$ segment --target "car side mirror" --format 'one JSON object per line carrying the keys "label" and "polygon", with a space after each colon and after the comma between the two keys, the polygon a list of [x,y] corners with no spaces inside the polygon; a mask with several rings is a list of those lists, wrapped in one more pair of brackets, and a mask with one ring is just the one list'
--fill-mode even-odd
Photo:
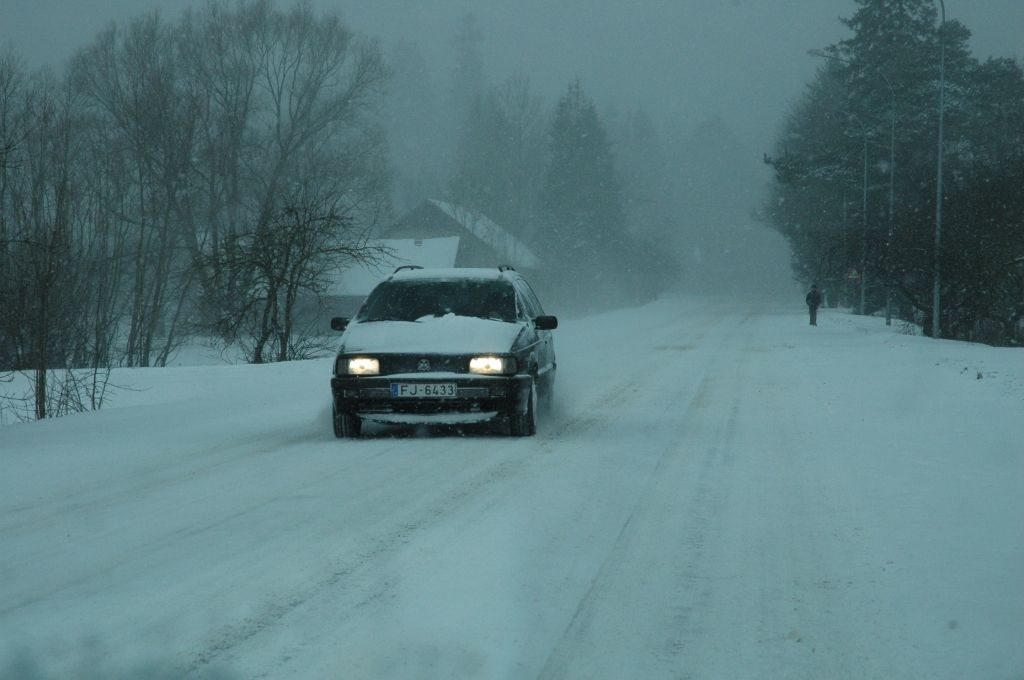
{"label": "car side mirror", "polygon": [[347,327],[349,320],[349,318],[339,317],[332,318],[330,323],[332,330],[339,331],[344,331]]}
{"label": "car side mirror", "polygon": [[558,321],[556,316],[538,316],[533,319],[537,330],[555,330],[558,326]]}

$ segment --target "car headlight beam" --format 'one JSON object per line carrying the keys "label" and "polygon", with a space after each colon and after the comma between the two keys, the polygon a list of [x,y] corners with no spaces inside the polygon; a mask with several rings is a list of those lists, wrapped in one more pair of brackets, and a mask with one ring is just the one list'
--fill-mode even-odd
{"label": "car headlight beam", "polygon": [[379,360],[375,358],[365,357],[352,357],[348,359],[348,374],[353,375],[378,375],[380,371]]}
{"label": "car headlight beam", "polygon": [[480,356],[471,358],[469,368],[471,373],[483,375],[501,375],[514,372],[515,368],[515,363],[514,359],[495,356]]}

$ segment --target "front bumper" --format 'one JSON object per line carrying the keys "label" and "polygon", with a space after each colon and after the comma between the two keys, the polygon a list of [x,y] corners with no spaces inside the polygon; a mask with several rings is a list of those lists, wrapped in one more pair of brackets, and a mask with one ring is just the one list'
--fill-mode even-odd
{"label": "front bumper", "polygon": [[[463,374],[427,378],[399,376],[334,376],[330,382],[336,411],[370,420],[385,422],[430,422],[433,416],[438,423],[474,422],[491,417],[523,414],[527,412],[533,380],[531,375],[497,376],[470,376]],[[402,398],[392,396],[391,383],[455,383],[458,395],[450,397],[424,397]]]}

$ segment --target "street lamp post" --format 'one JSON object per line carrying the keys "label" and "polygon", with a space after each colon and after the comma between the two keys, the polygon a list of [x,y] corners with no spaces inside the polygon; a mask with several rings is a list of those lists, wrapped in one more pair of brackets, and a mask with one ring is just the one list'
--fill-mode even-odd
{"label": "street lamp post", "polygon": [[863,167],[862,227],[861,270],[861,281],[859,314],[864,316],[866,309],[866,291],[868,224],[867,210],[868,188],[868,134],[867,127],[860,121],[863,132]]}
{"label": "street lamp post", "polygon": [[888,232],[886,244],[886,268],[887,272],[885,317],[887,326],[891,326],[892,321],[892,290],[893,268],[892,245],[894,234],[894,207],[895,185],[895,103],[896,99],[895,90],[888,78],[882,75],[891,94],[890,119],[890,160],[889,169],[890,183],[888,221]]}
{"label": "street lamp post", "polygon": [[939,109],[937,162],[936,181],[936,206],[933,275],[932,337],[937,339],[941,337],[940,314],[941,254],[943,176],[944,118],[945,42],[945,24],[946,20],[944,0],[938,0],[941,11],[941,20],[939,30],[940,52]]}

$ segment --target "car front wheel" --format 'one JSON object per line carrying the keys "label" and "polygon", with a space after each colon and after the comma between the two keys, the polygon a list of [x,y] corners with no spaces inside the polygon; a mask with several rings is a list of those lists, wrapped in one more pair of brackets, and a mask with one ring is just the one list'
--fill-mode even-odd
{"label": "car front wheel", "polygon": [[332,409],[332,416],[334,433],[337,438],[358,438],[361,433],[361,420],[356,416],[338,411],[337,407],[335,404]]}
{"label": "car front wheel", "polygon": [[536,381],[531,386],[526,414],[513,414],[510,418],[510,434],[515,437],[532,436],[536,434],[537,392]]}

